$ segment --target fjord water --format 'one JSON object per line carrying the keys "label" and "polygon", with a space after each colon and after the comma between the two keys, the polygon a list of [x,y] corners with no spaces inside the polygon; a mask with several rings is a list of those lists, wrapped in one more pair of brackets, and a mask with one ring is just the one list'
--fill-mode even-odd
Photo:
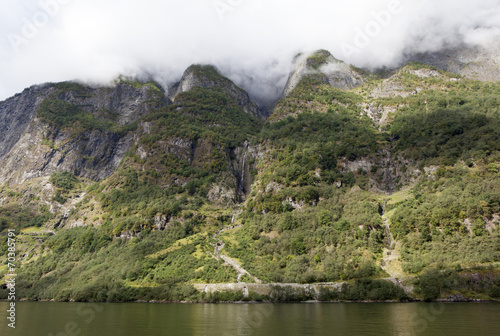
{"label": "fjord water", "polygon": [[334,303],[270,304],[162,304],[140,303],[120,303],[112,304],[33,302],[21,302],[16,304],[16,329],[9,328],[6,322],[8,303],[0,301],[0,335],[45,336],[105,336],[180,335],[184,336],[197,335],[203,336],[274,335],[298,336],[311,335],[392,335],[410,336],[423,335],[431,336],[500,335],[500,304],[490,303]]}

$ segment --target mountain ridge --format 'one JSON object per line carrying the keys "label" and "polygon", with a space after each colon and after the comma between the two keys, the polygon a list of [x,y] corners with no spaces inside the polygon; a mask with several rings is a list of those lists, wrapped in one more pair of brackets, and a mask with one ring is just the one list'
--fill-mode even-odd
{"label": "mountain ridge", "polygon": [[[499,84],[478,82],[422,64],[410,63],[387,76],[365,73],[346,65],[328,74],[315,71],[291,72],[297,84],[278,102],[266,123],[248,95],[212,67],[192,66],[169,97],[153,83],[141,83],[122,78],[114,87],[94,88],[71,82],[34,87],[0,104],[2,119],[14,126],[0,140],[11,149],[0,157],[0,232],[14,227],[19,235],[23,266],[20,273],[22,297],[33,299],[84,300],[133,300],[154,294],[165,299],[200,298],[192,284],[261,280],[267,283],[307,283],[346,282],[347,289],[325,295],[355,297],[352,291],[375,287],[385,289],[380,299],[403,299],[407,296],[389,285],[366,279],[387,279],[386,261],[402,272],[398,279],[405,287],[416,287],[411,297],[429,299],[445,296],[454,291],[477,298],[498,298],[498,220],[500,213],[499,175]],[[326,64],[339,64],[327,51],[320,51],[305,61],[305,68],[320,69]],[[474,288],[465,285],[474,272],[481,272],[482,279]],[[433,280],[441,290],[436,295],[421,284]],[[344,81],[354,73],[360,82]],[[388,259],[383,255],[389,251],[399,257]],[[6,251],[6,242],[1,240],[1,251]],[[360,299],[376,295],[365,292]]]}

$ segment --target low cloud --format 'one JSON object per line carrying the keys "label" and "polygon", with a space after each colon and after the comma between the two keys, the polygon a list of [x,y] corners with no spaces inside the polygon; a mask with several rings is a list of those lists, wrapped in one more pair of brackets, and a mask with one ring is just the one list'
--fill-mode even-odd
{"label": "low cloud", "polygon": [[45,82],[77,79],[90,82],[109,83],[120,74],[131,75],[149,74],[165,86],[180,79],[183,71],[193,63],[214,64],[225,74],[259,100],[265,102],[277,97],[285,84],[293,57],[299,52],[326,48],[337,58],[361,67],[374,67],[398,65],[408,53],[433,51],[463,43],[488,45],[500,36],[500,0],[442,0],[438,1],[400,0],[356,0],[347,2],[335,0],[189,0],[183,1],[163,0],[124,0],[119,2],[108,0],[25,0],[3,0],[0,6],[0,99],[4,99],[31,85]]}

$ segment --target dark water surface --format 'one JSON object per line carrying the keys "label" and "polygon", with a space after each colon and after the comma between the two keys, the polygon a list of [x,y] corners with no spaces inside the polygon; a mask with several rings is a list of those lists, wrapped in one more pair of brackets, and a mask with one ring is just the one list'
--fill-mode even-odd
{"label": "dark water surface", "polygon": [[500,304],[492,303],[315,303],[289,304],[159,304],[137,303],[98,304],[82,303],[22,302],[16,303],[16,329],[9,328],[7,317],[8,302],[0,302],[0,335],[45,336],[95,336],[198,335],[202,336],[275,335],[291,336],[318,335],[390,335],[413,336],[417,335],[436,336],[457,336],[500,335]]}

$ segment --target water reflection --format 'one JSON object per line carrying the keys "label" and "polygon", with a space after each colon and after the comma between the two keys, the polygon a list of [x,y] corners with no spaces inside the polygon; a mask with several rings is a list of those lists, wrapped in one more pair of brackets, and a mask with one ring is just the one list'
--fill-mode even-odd
{"label": "water reflection", "polygon": [[116,335],[122,336],[151,335],[214,336],[271,335],[303,336],[312,335],[348,335],[441,336],[500,335],[500,305],[491,303],[468,303],[462,304],[426,303],[396,304],[386,303],[303,304],[144,304],[138,303],[108,304],[28,302],[17,303],[17,324],[15,330],[8,328],[6,321],[8,303],[0,301],[0,335],[45,336],[60,336],[81,335],[102,336]]}

